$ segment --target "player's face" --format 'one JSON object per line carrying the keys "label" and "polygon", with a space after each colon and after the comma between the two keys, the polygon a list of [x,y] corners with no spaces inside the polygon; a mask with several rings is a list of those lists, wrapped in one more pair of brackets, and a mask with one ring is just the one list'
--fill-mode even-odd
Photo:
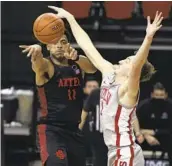
{"label": "player's face", "polygon": [[125,59],[123,60],[120,60],[118,65],[114,65],[114,67],[116,71],[116,73],[125,76],[123,75],[128,75],[129,71],[130,72],[132,65],[132,61],[134,60],[135,56],[130,56]]}
{"label": "player's face", "polygon": [[64,53],[67,51],[67,47],[68,41],[66,36],[64,34],[61,39],[55,44],[48,44],[47,47],[48,51],[49,50],[51,55],[55,56],[55,58],[63,58],[64,57]]}
{"label": "player's face", "polygon": [[93,90],[99,88],[99,85],[97,81],[90,81],[86,82],[86,84],[84,90],[85,94],[89,95]]}
{"label": "player's face", "polygon": [[159,99],[166,99],[167,98],[167,94],[165,90],[163,90],[155,89],[152,93],[152,95],[151,93],[152,98]]}

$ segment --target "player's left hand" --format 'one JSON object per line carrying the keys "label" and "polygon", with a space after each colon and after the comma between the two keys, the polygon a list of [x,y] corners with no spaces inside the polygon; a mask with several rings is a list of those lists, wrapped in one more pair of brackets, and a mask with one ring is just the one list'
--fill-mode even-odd
{"label": "player's left hand", "polygon": [[162,27],[162,23],[161,25],[163,19],[162,14],[162,12],[160,13],[157,11],[153,22],[151,24],[150,16],[147,17],[147,26],[146,33],[147,37],[151,37],[152,38],[156,32],[157,31]]}
{"label": "player's left hand", "polygon": [[67,11],[62,8],[57,7],[53,6],[48,6],[48,8],[52,9],[58,13],[57,16],[61,17],[59,18],[64,18],[69,19],[67,18],[73,17],[73,15]]}
{"label": "player's left hand", "polygon": [[64,55],[66,59],[76,60],[78,57],[77,51],[72,47],[71,48],[70,44],[68,44],[65,51]]}

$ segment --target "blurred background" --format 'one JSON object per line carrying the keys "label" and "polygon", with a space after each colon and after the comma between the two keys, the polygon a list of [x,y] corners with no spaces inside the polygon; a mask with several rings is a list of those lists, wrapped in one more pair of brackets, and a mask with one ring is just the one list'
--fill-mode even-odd
{"label": "blurred background", "polygon": [[[42,165],[39,162],[39,151],[36,147],[36,121],[39,113],[37,107],[37,96],[35,88],[34,75],[31,68],[31,61],[23,54],[19,48],[20,43],[28,45],[37,43],[33,35],[32,28],[34,20],[43,13],[52,11],[46,7],[50,5],[62,7],[72,13],[81,25],[88,33],[93,42],[104,58],[113,63],[117,63],[121,59],[126,58],[127,56],[135,54],[142,42],[144,37],[147,22],[145,18],[149,15],[153,20],[156,10],[163,12],[164,19],[162,29],[156,35],[150,50],[149,60],[155,67],[157,72],[149,82],[141,84],[141,88],[140,101],[150,97],[151,93],[156,89],[152,87],[158,82],[161,82],[160,90],[164,91],[168,95],[169,101],[172,94],[172,76],[171,78],[172,64],[172,2],[164,1],[153,1],[149,2],[143,1],[94,1],[66,1],[62,2],[58,1],[28,2],[1,2],[1,80],[1,115],[2,113],[1,125],[2,165],[11,166]],[[169,165],[167,151],[162,148],[161,143],[157,147],[142,145],[147,165],[155,164],[153,165],[164,166]],[[163,138],[167,137],[171,138],[171,132],[169,120],[170,114],[161,119],[167,122],[169,136],[164,134]],[[93,76],[97,81],[101,81],[101,74],[98,72],[93,75],[86,75],[85,80]],[[71,43],[82,55],[82,49],[81,51],[72,36]],[[157,126],[145,126],[149,128],[157,129]],[[48,55],[44,47],[44,55]],[[167,108],[172,112],[171,105]],[[158,121],[158,126],[161,126],[161,121]],[[91,161],[86,165],[93,165]],[[163,106],[161,110],[166,110]],[[156,115],[154,119],[157,123]],[[146,120],[152,120],[148,118]]]}

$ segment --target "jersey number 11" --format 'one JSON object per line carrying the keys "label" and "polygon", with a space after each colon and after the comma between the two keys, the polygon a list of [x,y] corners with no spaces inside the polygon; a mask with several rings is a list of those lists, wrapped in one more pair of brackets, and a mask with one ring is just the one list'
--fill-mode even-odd
{"label": "jersey number 11", "polygon": [[76,100],[76,90],[74,89],[68,89],[68,99],[71,100]]}

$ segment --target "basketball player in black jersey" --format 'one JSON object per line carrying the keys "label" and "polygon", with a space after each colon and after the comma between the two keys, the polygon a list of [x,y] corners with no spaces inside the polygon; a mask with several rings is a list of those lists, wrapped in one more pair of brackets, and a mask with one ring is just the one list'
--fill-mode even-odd
{"label": "basketball player in black jersey", "polygon": [[77,51],[71,47],[69,43],[66,35],[63,35],[61,39],[55,44],[47,44],[47,50],[49,50],[50,54],[49,58],[44,58],[42,52],[41,46],[36,44],[28,46],[24,45],[19,47],[24,49],[23,51],[24,53],[28,52],[27,56],[31,56],[32,68],[35,73],[35,76],[41,109],[41,115],[38,126],[38,130],[40,149],[41,159],[44,166],[85,166],[85,154],[83,140],[82,141],[83,136],[78,129],[78,125],[80,121],[81,113],[83,105],[83,85],[82,70],[88,73],[93,73],[97,70],[95,68],[85,56],[78,56]]}

